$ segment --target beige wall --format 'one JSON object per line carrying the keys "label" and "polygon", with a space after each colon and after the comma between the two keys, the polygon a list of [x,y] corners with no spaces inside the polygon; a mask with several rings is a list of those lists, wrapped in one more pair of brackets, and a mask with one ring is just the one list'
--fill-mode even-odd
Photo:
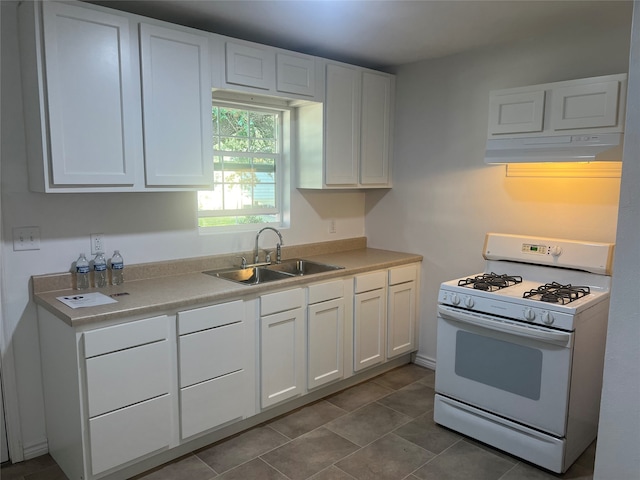
{"label": "beige wall", "polygon": [[620,179],[597,179],[519,178],[505,177],[505,166],[487,166],[483,163],[490,90],[600,75],[626,72],[628,67],[630,20],[627,16],[622,25],[611,25],[577,31],[552,33],[506,46],[489,48],[436,60],[406,65],[397,69],[397,94],[394,172],[394,189],[385,194],[366,193],[366,231],[370,245],[419,253],[424,256],[422,276],[419,361],[432,365],[436,356],[436,301],[439,284],[443,281],[479,272],[483,269],[482,248],[485,233],[490,231],[600,241],[615,241]]}

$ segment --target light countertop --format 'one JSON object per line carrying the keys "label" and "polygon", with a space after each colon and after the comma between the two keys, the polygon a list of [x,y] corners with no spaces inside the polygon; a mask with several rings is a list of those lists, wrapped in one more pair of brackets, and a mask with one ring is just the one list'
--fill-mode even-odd
{"label": "light countertop", "polygon": [[256,285],[244,285],[199,272],[170,275],[132,281],[125,281],[123,285],[83,290],[82,293],[99,292],[108,295],[125,292],[129,294],[115,297],[118,303],[73,309],[60,302],[56,297],[78,295],[79,291],[70,289],[34,292],[35,302],[71,326],[76,327],[97,323],[147,315],[161,314],[238,299],[251,299],[268,292],[291,288],[376,270],[418,262],[422,261],[422,256],[413,254],[368,248],[357,249],[316,255],[306,255],[302,258],[318,262],[341,266],[346,268],[312,275],[294,277]]}

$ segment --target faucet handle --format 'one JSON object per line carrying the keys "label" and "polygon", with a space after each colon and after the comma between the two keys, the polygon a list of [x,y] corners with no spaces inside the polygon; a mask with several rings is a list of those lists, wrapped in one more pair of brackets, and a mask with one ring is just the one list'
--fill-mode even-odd
{"label": "faucet handle", "polygon": [[242,256],[238,258],[242,259],[241,260],[241,268],[243,269],[247,268],[247,262],[246,257]]}
{"label": "faucet handle", "polygon": [[273,253],[274,252],[265,251],[266,255],[265,260],[266,263],[271,263],[271,257]]}

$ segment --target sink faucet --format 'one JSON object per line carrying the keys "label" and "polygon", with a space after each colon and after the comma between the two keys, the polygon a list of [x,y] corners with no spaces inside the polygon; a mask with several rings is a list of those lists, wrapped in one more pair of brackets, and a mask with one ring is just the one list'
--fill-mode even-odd
{"label": "sink faucet", "polygon": [[276,263],[281,263],[281,247],[284,243],[281,233],[275,228],[271,227],[265,227],[258,231],[255,242],[254,259],[254,263],[259,263],[259,248],[258,243],[260,235],[263,231],[268,230],[272,230],[278,235],[279,239],[279,243],[276,244]]}

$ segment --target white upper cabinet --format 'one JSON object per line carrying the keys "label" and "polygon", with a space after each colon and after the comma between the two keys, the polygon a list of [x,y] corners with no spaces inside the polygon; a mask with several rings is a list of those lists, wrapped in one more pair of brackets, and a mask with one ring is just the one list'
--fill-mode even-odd
{"label": "white upper cabinet", "polygon": [[344,64],[326,63],[325,82],[326,88],[324,104],[303,106],[298,109],[299,128],[298,155],[299,161],[297,187],[318,189],[391,188],[391,161],[395,78],[391,75]]}
{"label": "white upper cabinet", "polygon": [[490,95],[489,120],[489,132],[495,134],[517,133],[530,132],[542,132],[544,109],[544,103],[545,93],[542,89],[536,91],[512,94],[496,95]]}
{"label": "white upper cabinet", "polygon": [[563,86],[552,89],[551,118],[551,125],[554,130],[562,130],[604,127],[615,127],[618,123],[618,108],[620,93],[620,79],[600,82]]}
{"label": "white upper cabinet", "polygon": [[278,92],[297,94],[312,97],[316,97],[315,62],[314,58],[297,54],[276,53],[276,88]]}
{"label": "white upper cabinet", "polygon": [[133,65],[136,60],[132,42],[129,19],[123,16],[54,2],[26,2],[20,5],[20,20],[26,128],[31,188],[37,191],[53,191],[66,187],[89,186],[109,186],[132,187],[135,181],[135,164],[141,160],[142,151],[139,133],[140,103]]}
{"label": "white upper cabinet", "polygon": [[624,126],[627,80],[627,74],[619,74],[494,91],[490,92],[488,131],[488,138],[529,137],[557,135],[583,135],[593,133],[617,133],[624,133]]}
{"label": "white upper cabinet", "polygon": [[316,58],[299,53],[286,51],[263,45],[223,37],[219,37],[224,46],[222,47],[224,59],[225,72],[220,86],[225,89],[252,92],[264,95],[277,96],[295,99],[322,101],[323,95],[322,89],[318,87],[322,82],[317,80]]}
{"label": "white upper cabinet", "polygon": [[226,83],[231,84],[252,87],[263,90],[270,90],[274,89],[275,77],[275,53],[271,50],[266,48],[262,48],[231,42],[226,42],[225,49]]}
{"label": "white upper cabinet", "polygon": [[153,25],[140,24],[141,69],[143,112],[143,130],[146,165],[146,186],[181,186],[210,185],[213,178],[211,100],[209,41],[207,36],[187,33]]}
{"label": "white upper cabinet", "polygon": [[24,83],[24,101],[30,184],[31,190],[43,192],[114,192],[203,187],[212,183],[210,96],[211,80],[207,36],[189,33],[179,27],[175,29],[139,23],[142,18],[90,5],[49,2],[22,2],[20,9],[21,58]]}

